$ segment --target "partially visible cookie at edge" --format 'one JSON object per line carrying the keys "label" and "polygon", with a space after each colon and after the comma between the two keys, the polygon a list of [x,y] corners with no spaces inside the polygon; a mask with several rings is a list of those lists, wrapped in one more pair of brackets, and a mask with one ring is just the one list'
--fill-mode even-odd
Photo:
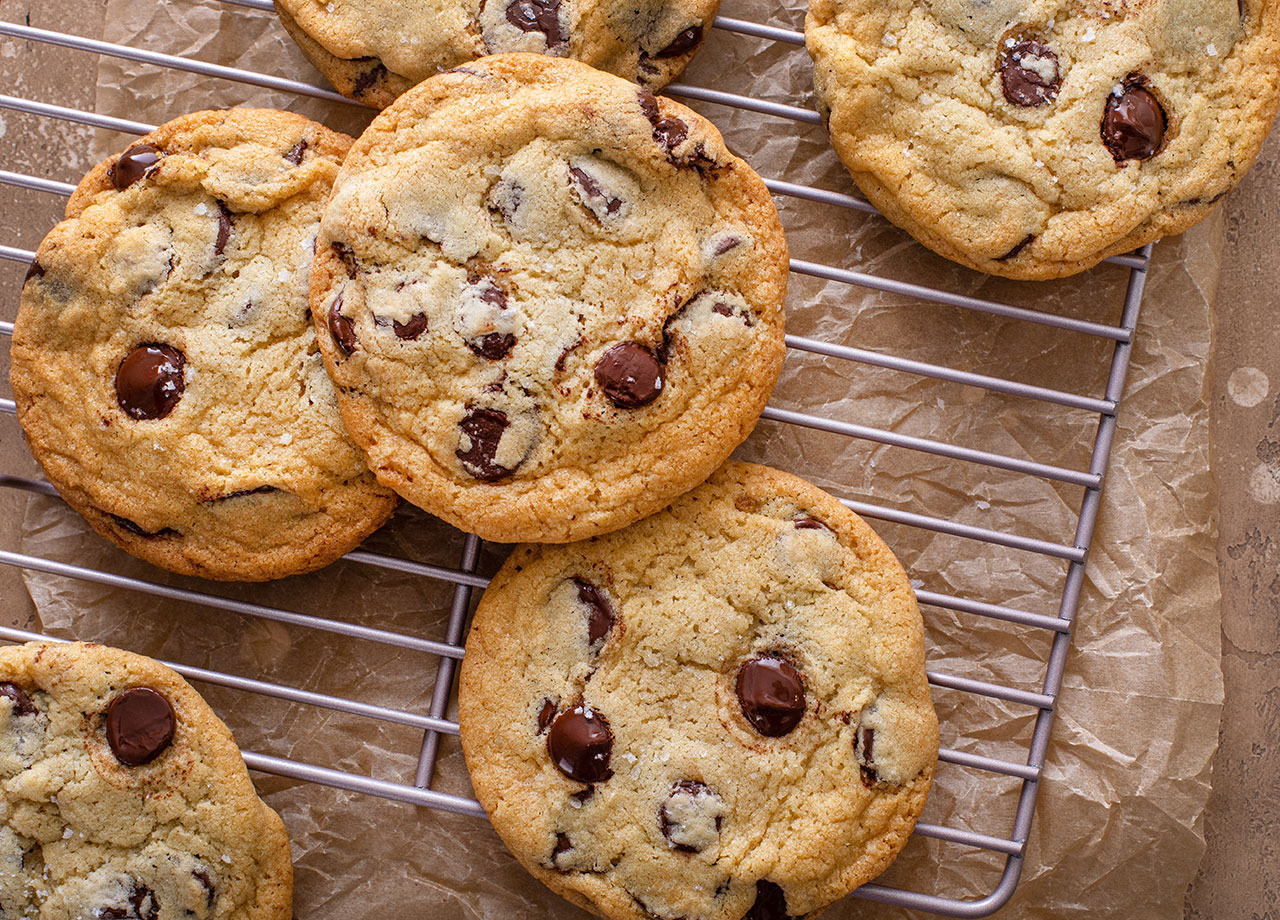
{"label": "partially visible cookie at edge", "polygon": [[258,798],[230,732],[203,700],[178,674],[149,658],[96,644],[35,643],[0,648],[0,909],[6,917],[40,916],[49,920],[88,918],[288,920],[291,915],[292,869],[289,842],[280,818]]}
{"label": "partially visible cookie at edge", "polygon": [[504,842],[535,877],[574,903],[614,920],[732,920],[810,916],[883,871],[902,847],[925,803],[938,752],[938,726],[926,678],[922,619],[908,579],[895,556],[864,522],[831,496],[794,476],[760,466],[732,462],[669,508],[616,533],[566,546],[518,546],[481,598],[466,645],[458,692],[461,739],[474,790]]}
{"label": "partially visible cookie at edge", "polygon": [[418,85],[379,115],[353,147],[340,173],[321,227],[310,293],[318,337],[348,427],[380,481],[423,509],[487,540],[565,542],[625,526],[704,480],[753,429],[780,372],[784,354],[783,313],[788,267],[785,238],[769,191],[746,163],[728,151],[715,127],[689,109],[575,61],[518,53],[487,58]]}
{"label": "partially visible cookie at edge", "polygon": [[42,241],[25,282],[12,344],[11,377],[19,419],[32,452],[61,494],[98,532],[138,557],[176,572],[210,578],[255,581],[309,571],[336,560],[384,522],[396,505],[394,494],[379,486],[345,430],[316,345],[308,309],[308,287],[315,235],[326,197],[351,140],[299,115],[267,110],[234,109],[195,113],[169,122],[91,170],[71,197],[65,219]]}
{"label": "partially visible cookie at edge", "polygon": [[1249,169],[1272,125],[1280,99],[1280,6],[1268,0],[1155,0],[1141,3],[1053,0],[890,0],[813,0],[806,21],[806,42],[814,63],[815,90],[834,146],[864,195],[889,218],[938,254],[987,273],[1022,279],[1046,279],[1078,273],[1104,258],[1183,231],[1204,218]]}
{"label": "partially visible cookie at edge", "polygon": [[522,51],[571,58],[657,90],[677,77],[709,35],[720,0],[481,0],[342,0],[274,0],[279,19],[306,57],[345,96],[382,109],[411,87],[429,77],[487,55]]}

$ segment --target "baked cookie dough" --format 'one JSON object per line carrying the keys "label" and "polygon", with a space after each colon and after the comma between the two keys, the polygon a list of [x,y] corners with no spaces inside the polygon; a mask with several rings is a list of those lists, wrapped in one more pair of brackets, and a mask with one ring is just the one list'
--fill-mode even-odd
{"label": "baked cookie dough", "polygon": [[289,842],[280,818],[257,797],[231,733],[183,678],[152,659],[94,644],[31,644],[0,649],[0,915],[48,920],[222,920],[287,920],[291,916],[292,870]]}
{"label": "baked cookie dough", "polygon": [[1248,170],[1270,128],[1280,101],[1280,6],[1270,0],[980,0],[812,0],[806,22],[806,43],[815,63],[815,89],[836,150],[861,190],[890,220],[945,257],[988,273],[1022,279],[1044,279],[1074,274],[1107,257],[1185,230],[1202,219]]}
{"label": "baked cookie dough", "polygon": [[571,58],[657,90],[678,76],[710,32],[720,0],[461,0],[274,0],[281,22],[311,63],[345,96],[381,109],[412,86],[437,73],[490,54],[524,52]]}
{"label": "baked cookie dough", "polygon": [[616,920],[734,920],[809,916],[883,871],[904,843],[925,803],[937,757],[938,726],[926,680],[922,620],[907,577],[893,554],[863,521],[829,495],[789,474],[759,466],[729,462],[705,484],[627,530],[567,546],[519,546],[484,593],[471,628],[460,676],[459,715],[462,743],[475,792],[505,843],[533,875],[576,904]]}
{"label": "baked cookie dough", "polygon": [[788,253],[776,210],[760,177],[728,150],[712,124],[684,107],[576,61],[522,54],[490,57],[420,84],[377,117],[347,156],[321,225],[310,295],[320,343],[349,430],[381,482],[430,513],[490,541],[565,542],[616,529],[653,512],[706,478],[752,430],[781,370]]}
{"label": "baked cookie dough", "polygon": [[317,348],[308,310],[308,283],[315,236],[325,200],[350,140],[300,116],[264,109],[196,113],[171,121],[90,171],[71,197],[65,219],[41,243],[24,286],[13,339],[11,377],[18,415],[32,452],[61,494],[99,533],[140,558],[173,571],[207,578],[254,581],[311,571],[339,558],[385,521],[397,500],[371,476],[360,450],[347,437]]}

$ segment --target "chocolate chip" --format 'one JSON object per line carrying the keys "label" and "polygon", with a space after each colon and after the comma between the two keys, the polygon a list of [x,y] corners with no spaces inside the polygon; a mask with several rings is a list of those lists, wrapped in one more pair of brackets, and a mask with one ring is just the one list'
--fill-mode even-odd
{"label": "chocolate chip", "polygon": [[879,776],[875,768],[873,751],[874,745],[874,729],[867,727],[861,727],[858,732],[855,748],[855,754],[860,760],[860,773],[863,784],[868,787],[874,786],[879,780]]}
{"label": "chocolate chip", "polygon": [[46,270],[37,261],[33,260],[30,265],[24,277],[23,286],[34,278],[38,278],[42,277],[46,274]]}
{"label": "chocolate chip", "polygon": [[119,762],[132,766],[139,766],[154,760],[167,748],[173,738],[176,722],[174,711],[168,700],[151,688],[138,687],[129,689],[117,694],[109,706],[106,718],[108,744]]}
{"label": "chocolate chip", "polygon": [[622,207],[622,200],[607,195],[597,180],[583,169],[576,167],[570,167],[570,175],[584,203],[588,205],[593,213],[598,213],[602,205],[607,215],[616,214]]}
{"label": "chocolate chip", "polygon": [[404,324],[394,320],[392,324],[395,335],[402,340],[415,340],[427,329],[428,323],[426,314],[419,313],[412,316]]}
{"label": "chocolate chip", "polygon": [[346,268],[349,278],[356,278],[358,270],[353,250],[349,247],[341,243],[335,242],[330,245],[334,252],[341,260]]}
{"label": "chocolate chip", "polygon": [[215,255],[222,255],[230,238],[232,227],[231,213],[222,201],[218,201],[219,213],[219,227],[215,243]]}
{"label": "chocolate chip", "polygon": [[659,58],[671,58],[683,55],[693,50],[702,39],[702,25],[694,25],[680,32],[673,41],[655,55]]}
{"label": "chocolate chip", "polygon": [[652,351],[637,342],[624,342],[612,347],[603,354],[597,362],[594,373],[595,378],[607,397],[618,407],[626,409],[638,408],[654,401],[661,394],[665,381],[665,374],[662,365]]}
{"label": "chocolate chip", "polygon": [[672,156],[672,151],[687,139],[688,127],[682,120],[673,116],[665,116],[661,115],[656,98],[647,88],[641,87],[638,91],[638,101],[642,112],[650,123],[654,140],[667,151],[669,160],[675,163],[682,161]]}
{"label": "chocolate chip", "polygon": [[720,240],[714,248],[713,253],[717,257],[725,254],[740,245],[741,241],[739,237],[731,235],[727,235]]}
{"label": "chocolate chip", "polygon": [[638,91],[637,95],[639,107],[646,118],[651,124],[656,121],[659,116],[659,111],[655,95],[647,88],[641,87]]}
{"label": "chocolate chip", "polygon": [[158,420],[170,414],[182,398],[185,388],[185,356],[179,349],[159,343],[146,343],[135,347],[122,361],[114,378],[118,405],[125,413],[136,420]]}
{"label": "chocolate chip", "polygon": [[154,538],[166,536],[179,536],[179,532],[171,528],[166,527],[154,532],[146,530],[132,520],[113,514],[109,514],[113,521],[120,527],[131,534],[144,538]]}
{"label": "chocolate chip", "polygon": [[736,316],[741,319],[744,324],[748,329],[755,325],[755,319],[748,309],[738,307],[721,301],[717,301],[712,305],[711,309],[713,313],[731,318]]}
{"label": "chocolate chip", "polygon": [[594,786],[587,786],[587,787],[571,795],[570,797],[581,804],[584,804],[594,796],[595,790]]}
{"label": "chocolate chip", "polygon": [[588,608],[588,644],[593,647],[604,640],[615,625],[615,615],[608,597],[599,587],[576,577],[573,581],[577,587],[578,600]]}
{"label": "chocolate chip", "polygon": [[1025,107],[1042,106],[1057,97],[1062,81],[1057,54],[1046,45],[1036,39],[1022,39],[1004,47],[998,58],[1004,96],[1011,103]]}
{"label": "chocolate chip", "polygon": [[556,842],[552,852],[551,860],[554,865],[558,857],[573,849],[572,844],[568,836],[563,833],[557,833]]}
{"label": "chocolate chip", "polygon": [[548,49],[552,49],[564,43],[568,39],[560,25],[558,16],[561,0],[517,0],[507,8],[506,15],[507,21],[523,32],[540,32],[545,33]]}
{"label": "chocolate chip", "polygon": [[12,711],[15,716],[25,716],[37,713],[38,709],[25,691],[12,682],[0,682],[0,696],[6,697],[12,701]]}
{"label": "chocolate chip", "polygon": [[483,337],[478,344],[467,343],[473,352],[489,360],[500,360],[508,354],[515,344],[515,336],[510,334],[491,333]]}
{"label": "chocolate chip", "polygon": [[360,347],[352,321],[341,313],[344,298],[340,292],[329,309],[328,318],[328,326],[330,334],[335,343],[344,354],[349,356]]}
{"label": "chocolate chip", "polygon": [[309,145],[306,139],[302,139],[291,148],[283,157],[287,161],[296,166],[300,164]]}
{"label": "chocolate chip", "polygon": [[798,529],[806,529],[829,530],[829,528],[821,521],[811,518],[801,518],[794,521],[794,526]]}
{"label": "chocolate chip", "polygon": [[206,893],[206,903],[209,908],[212,908],[216,899],[216,892],[215,887],[207,871],[202,869],[193,870],[193,877],[200,882]]}
{"label": "chocolate chip", "polygon": [[736,682],[736,691],[743,714],[755,729],[767,737],[780,737],[792,731],[801,720],[806,708],[804,685],[800,673],[790,662],[778,656],[770,654],[750,659],[741,665]]}
{"label": "chocolate chip", "polygon": [[[379,60],[376,65],[360,73],[354,81],[353,92],[355,96],[361,96],[387,76],[388,71],[384,64]],[[378,60],[370,57],[357,60]]]}
{"label": "chocolate chip", "polygon": [[223,501],[252,495],[273,493],[281,490],[277,487],[270,485],[263,485],[250,489],[239,490],[216,497],[210,501]]}
{"label": "chocolate chip", "polygon": [[158,920],[160,911],[158,901],[154,892],[148,887],[135,883],[130,894],[130,902],[133,908],[135,916],[143,920]]}
{"label": "chocolate chip", "polygon": [[144,177],[161,159],[162,153],[155,147],[146,143],[133,146],[120,156],[110,171],[113,184],[117,190],[124,190]]}
{"label": "chocolate chip", "polygon": [[1011,259],[1017,256],[1022,250],[1033,242],[1035,238],[1035,234],[1030,234],[1018,243],[1008,252],[996,258],[995,261],[1003,261]]}
{"label": "chocolate chip", "polygon": [[461,446],[455,453],[466,471],[475,478],[487,482],[494,482],[510,476],[513,471],[498,464],[495,459],[499,443],[509,424],[506,414],[500,410],[471,406],[460,424],[460,428],[469,445],[464,450]]}
{"label": "chocolate chip", "polygon": [[690,853],[699,852],[709,844],[708,834],[712,825],[717,834],[721,829],[724,818],[717,812],[709,823],[704,821],[702,828],[690,824],[688,815],[678,816],[676,799],[691,798],[698,802],[710,802],[718,806],[722,805],[718,796],[703,783],[695,780],[681,780],[673,785],[659,812],[660,826],[663,834],[676,850]]}
{"label": "chocolate chip", "polygon": [[596,783],[607,779],[613,774],[609,767],[613,741],[613,736],[607,720],[601,715],[580,704],[562,713],[554,720],[547,737],[547,750],[554,764],[565,776],[583,783]]}
{"label": "chocolate chip", "polygon": [[1118,165],[1131,159],[1144,160],[1152,157],[1162,149],[1168,124],[1167,114],[1153,93],[1144,85],[1141,76],[1131,74],[1117,92],[1113,91],[1108,97],[1101,125],[1101,138]]}
{"label": "chocolate chip", "polygon": [[785,894],[777,884],[761,879],[757,884],[757,891],[756,900],[745,916],[743,920],[790,920],[790,916],[787,912]]}
{"label": "chocolate chip", "polygon": [[538,734],[541,734],[548,728],[555,716],[557,711],[557,705],[547,697],[544,701],[537,720],[538,730]]}

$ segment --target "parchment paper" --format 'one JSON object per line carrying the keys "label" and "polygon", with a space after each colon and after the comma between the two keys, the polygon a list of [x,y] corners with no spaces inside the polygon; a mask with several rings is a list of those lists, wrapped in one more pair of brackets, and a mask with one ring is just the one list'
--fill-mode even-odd
{"label": "parchment paper", "polygon": [[[1215,218],[1183,237],[1158,245],[1145,305],[1022,883],[1002,917],[1181,917],[1184,891],[1204,850],[1200,826],[1222,698],[1212,479],[1208,470],[1206,373],[1222,233]],[[259,789],[283,817],[293,840],[298,917],[584,917],[519,870],[485,822],[256,774]],[[109,642],[162,657],[369,702],[426,712],[435,673],[434,657],[32,573],[27,580],[48,632]],[[1092,395],[1102,393],[1111,348],[1088,337],[793,275],[787,326],[792,333]],[[737,455],[792,470],[840,495],[1070,545],[1081,488],[764,421]],[[1096,415],[793,351],[772,404],[1079,469],[1087,468]],[[781,197],[780,207],[794,256],[1110,323],[1118,320],[1127,272],[1114,266],[1048,285],[986,279],[934,257],[879,218]],[[414,730],[201,685],[245,748],[402,781],[411,776],[422,734]],[[178,4],[107,0],[106,39],[322,83],[270,15],[209,0]],[[1049,557],[872,521],[904,561],[918,587],[1054,615],[1068,566]],[[451,590],[423,579],[342,562],[316,575],[255,587],[215,586],[217,593],[427,637],[441,637]],[[98,111],[157,123],[189,110],[233,104],[285,106],[355,132],[371,117],[363,110],[101,59]],[[1044,678],[1049,632],[925,607],[931,669],[1038,690]],[[854,190],[819,129],[712,105],[700,107],[763,175],[841,191]],[[792,48],[716,31],[684,80],[796,105],[810,105],[810,68],[805,54]],[[944,746],[1023,762],[1037,711],[935,687]],[[916,836],[882,881],[952,897],[982,897],[996,886],[1004,857]],[[1008,836],[1020,781],[942,764],[923,820]],[[91,534],[79,518],[55,500],[32,498],[23,551],[208,590],[137,563]],[[461,536],[410,507],[370,541],[372,548],[440,564],[457,563]],[[725,0],[724,15],[801,28],[804,8],[773,9],[760,0]],[[445,738],[435,789],[469,791],[456,739]],[[850,899],[831,911],[832,918],[907,916],[905,912]],[[496,569],[502,548],[488,547],[482,570]],[[120,148],[119,136],[103,135],[99,154]]]}

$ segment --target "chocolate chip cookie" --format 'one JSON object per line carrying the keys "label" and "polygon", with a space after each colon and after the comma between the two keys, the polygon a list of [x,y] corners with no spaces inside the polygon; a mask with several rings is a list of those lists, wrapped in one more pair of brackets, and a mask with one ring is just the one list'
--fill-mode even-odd
{"label": "chocolate chip cookie", "polygon": [[345,96],[381,109],[412,86],[437,73],[489,54],[527,52],[575,59],[657,90],[678,76],[710,32],[720,0],[602,0],[428,0],[424,3],[396,0],[274,0],[283,25],[312,64]]}
{"label": "chocolate chip cookie", "polygon": [[836,150],[869,201],[925,245],[956,262],[990,273],[1025,280],[1073,275],[1110,256],[1185,230],[1203,218],[1248,170],[1270,128],[1280,101],[1280,6],[1269,0],[896,0],[812,0],[806,22],[806,43],[815,63],[814,86]]}
{"label": "chocolate chip cookie", "polygon": [[865,523],[832,497],[788,473],[730,462],[702,486],[628,529],[569,546],[519,546],[485,592],[472,625],[460,676],[460,734],[475,792],[503,840],[533,875],[575,903],[617,920],[728,920],[809,916],[883,871],[904,843],[925,803],[937,757],[938,727],[926,680],[922,622],[908,579],[892,553]]}
{"label": "chocolate chip cookie", "polygon": [[376,118],[347,156],[321,225],[310,294],[319,340],[348,427],[380,481],[429,512],[492,541],[564,542],[614,530],[656,510],[706,478],[751,431],[779,374],[784,352],[782,307],[788,270],[787,250],[776,210],[759,176],[727,150],[714,127],[690,110],[575,61],[519,53],[491,57],[421,83]]}
{"label": "chocolate chip cookie", "polygon": [[170,918],[284,920],[291,916],[292,872],[289,842],[280,818],[257,797],[231,733],[196,692],[176,673],[149,658],[95,644],[32,644],[0,648],[0,782],[3,820],[0,824],[0,915],[12,917],[166,920]]}
{"label": "chocolate chip cookie", "polygon": [[12,344],[12,382],[18,414],[31,450],[63,497],[102,535],[149,562],[180,573],[253,582],[316,569],[343,555],[387,519],[397,500],[372,477],[361,453],[345,433],[308,313],[308,284],[314,241],[324,203],[350,139],[299,116],[267,109],[196,113],[170,122],[89,172],[69,201],[66,218],[42,241],[25,283]]}

